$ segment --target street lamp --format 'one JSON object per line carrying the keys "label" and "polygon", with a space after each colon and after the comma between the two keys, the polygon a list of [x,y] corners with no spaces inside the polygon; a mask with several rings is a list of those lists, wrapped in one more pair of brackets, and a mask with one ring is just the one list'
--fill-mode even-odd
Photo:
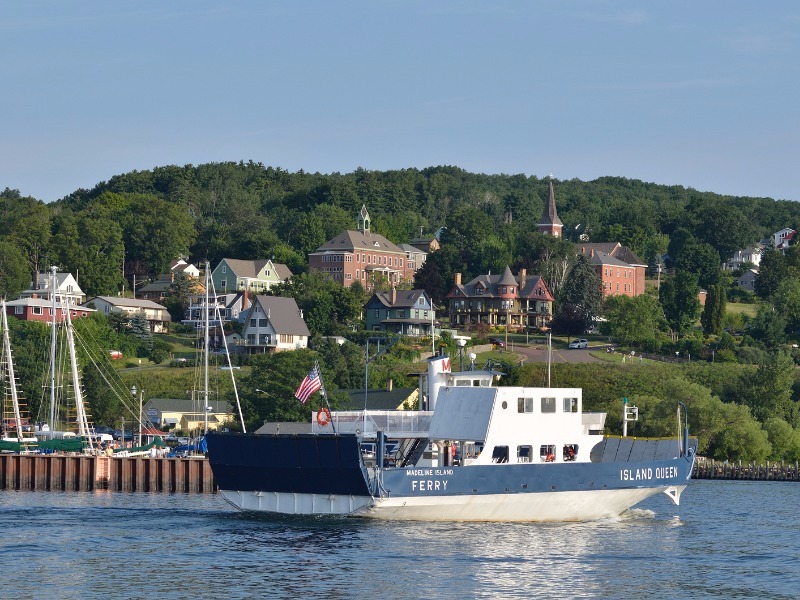
{"label": "street lamp", "polygon": [[460,338],[457,340],[457,344],[459,348],[460,370],[463,371],[463,349],[467,342],[466,339]]}
{"label": "street lamp", "polygon": [[475,361],[477,357],[477,356],[474,352],[469,354],[470,361],[471,363],[470,370],[473,371],[475,370]]}

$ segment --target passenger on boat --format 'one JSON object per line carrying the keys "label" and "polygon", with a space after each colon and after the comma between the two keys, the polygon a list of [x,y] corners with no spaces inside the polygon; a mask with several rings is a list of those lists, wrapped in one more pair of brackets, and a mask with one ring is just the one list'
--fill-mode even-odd
{"label": "passenger on boat", "polygon": [[555,458],[554,454],[550,453],[549,452],[546,456],[545,462],[554,462],[555,460]]}

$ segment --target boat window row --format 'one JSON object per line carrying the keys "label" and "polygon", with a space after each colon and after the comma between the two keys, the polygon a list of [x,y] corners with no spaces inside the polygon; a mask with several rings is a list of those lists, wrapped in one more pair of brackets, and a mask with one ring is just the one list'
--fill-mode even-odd
{"label": "boat window row", "polygon": [[[556,413],[558,404],[556,397],[543,397],[539,399],[539,412],[544,413]],[[522,397],[518,399],[518,413],[531,413],[535,412],[536,399],[531,397]],[[562,412],[567,413],[578,413],[578,399],[573,397],[566,397],[562,399],[561,406]]]}
{"label": "boat window row", "polygon": [[[529,463],[533,462],[534,452],[534,447],[531,445],[520,445],[516,447],[516,463]],[[542,444],[539,449],[539,462],[555,462],[557,446],[554,444]],[[500,464],[509,462],[510,450],[508,446],[494,446],[492,453],[492,462]],[[578,444],[564,444],[561,453],[562,461],[567,462],[576,461],[578,454]]]}

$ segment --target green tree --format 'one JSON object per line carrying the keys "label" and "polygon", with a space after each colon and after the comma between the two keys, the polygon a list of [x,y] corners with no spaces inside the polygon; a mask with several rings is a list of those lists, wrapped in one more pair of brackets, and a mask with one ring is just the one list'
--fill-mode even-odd
{"label": "green tree", "polygon": [[570,335],[580,334],[593,326],[596,318],[601,312],[602,302],[601,279],[592,266],[589,257],[583,254],[578,254],[575,260],[559,297],[553,321],[553,327],[556,331]]}
{"label": "green tree", "polygon": [[676,262],[676,268],[680,270],[685,270],[696,275],[698,279],[698,283],[702,288],[706,289],[719,283],[721,275],[721,262],[719,253],[709,244],[700,243],[684,247]]}
{"label": "green tree", "polygon": [[128,334],[139,342],[139,356],[142,357],[148,356],[153,344],[152,332],[151,334],[149,323],[143,311],[139,311],[130,319]]}
{"label": "green tree", "polygon": [[667,322],[676,333],[683,334],[696,322],[700,312],[700,304],[698,296],[700,290],[696,276],[686,271],[679,271],[674,277],[666,279],[662,282],[659,294],[659,299],[664,311]]}
{"label": "green tree", "polygon": [[648,348],[654,345],[658,331],[666,326],[662,309],[656,298],[648,294],[633,297],[621,295],[609,297],[606,302],[605,315],[607,321],[606,326],[612,336],[622,345]]}
{"label": "green tree", "polygon": [[777,289],[782,281],[790,274],[785,259],[781,253],[773,249],[769,249],[764,252],[760,262],[758,275],[756,277],[754,285],[755,293],[760,297],[764,299],[770,298]]}
{"label": "green tree", "polygon": [[26,289],[31,281],[31,275],[25,258],[21,251],[13,243],[0,240],[0,298],[13,299],[22,291]]}
{"label": "green tree", "polygon": [[725,290],[722,286],[714,285],[708,289],[705,305],[701,317],[701,323],[704,331],[707,335],[711,334],[718,335],[722,332],[723,323],[726,307],[726,297]]}
{"label": "green tree", "polygon": [[768,348],[773,349],[781,345],[785,340],[785,334],[787,322],[783,314],[770,305],[762,303],[759,307],[756,317],[751,320],[749,333],[751,337],[759,341]]}
{"label": "green tree", "polygon": [[169,312],[173,322],[180,322],[186,318],[186,313],[192,296],[198,293],[198,281],[184,273],[177,274],[166,290],[166,296],[164,301],[164,305]]}
{"label": "green tree", "polygon": [[796,277],[786,277],[778,286],[773,296],[773,300],[775,307],[786,320],[788,329],[793,332],[800,332],[800,278]]}
{"label": "green tree", "polygon": [[756,418],[763,421],[771,417],[780,418],[790,423],[794,423],[796,418],[796,405],[791,401],[793,382],[794,364],[790,356],[784,352],[777,352],[769,355],[768,359],[758,367],[755,373],[748,373],[742,376],[740,384],[745,391],[744,397]]}

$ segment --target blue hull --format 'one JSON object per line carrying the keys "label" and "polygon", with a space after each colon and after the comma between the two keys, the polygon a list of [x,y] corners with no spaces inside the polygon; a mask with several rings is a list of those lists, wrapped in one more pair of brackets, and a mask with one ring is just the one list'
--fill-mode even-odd
{"label": "blue hull", "polygon": [[380,496],[384,498],[546,493],[620,490],[685,486],[690,479],[693,465],[693,452],[687,457],[678,457],[677,440],[654,441],[610,438],[598,445],[592,453],[592,462],[471,465],[462,467],[431,467],[387,468],[371,479],[361,457],[359,442],[355,435],[312,435],[208,434],[207,439],[211,467],[219,489],[243,492],[283,493],[361,497]]}

